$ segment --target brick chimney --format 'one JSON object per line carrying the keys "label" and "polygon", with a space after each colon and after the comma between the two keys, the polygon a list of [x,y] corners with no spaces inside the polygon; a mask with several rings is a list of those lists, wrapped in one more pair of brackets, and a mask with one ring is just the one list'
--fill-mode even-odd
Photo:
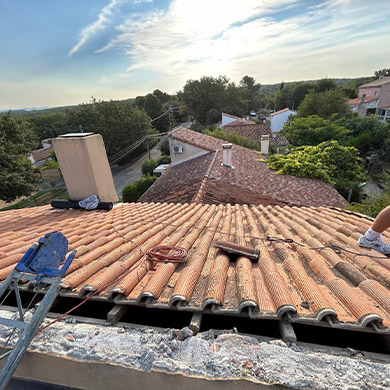
{"label": "brick chimney", "polygon": [[232,150],[233,144],[229,143],[230,144],[222,144],[223,152],[223,161],[222,165],[231,168],[233,168],[232,163]]}
{"label": "brick chimney", "polygon": [[93,194],[97,195],[100,201],[111,202],[116,202],[118,199],[115,189],[112,174],[109,165],[103,140],[101,134],[85,133],[69,133],[71,134],[62,135],[53,140],[53,145],[67,189],[69,196],[71,200],[81,200]]}
{"label": "brick chimney", "polygon": [[269,135],[262,135],[261,138],[261,153],[268,155],[269,153],[270,138]]}

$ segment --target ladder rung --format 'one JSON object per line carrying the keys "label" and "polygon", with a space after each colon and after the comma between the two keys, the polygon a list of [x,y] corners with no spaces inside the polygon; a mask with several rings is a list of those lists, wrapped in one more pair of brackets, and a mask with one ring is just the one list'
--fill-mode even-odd
{"label": "ladder rung", "polygon": [[[25,280],[29,280],[31,281],[36,280],[37,275],[35,274],[30,274],[18,272],[17,277],[18,279]],[[39,282],[42,283],[52,284],[54,280],[54,278],[52,277],[44,277],[46,276],[39,278]]]}

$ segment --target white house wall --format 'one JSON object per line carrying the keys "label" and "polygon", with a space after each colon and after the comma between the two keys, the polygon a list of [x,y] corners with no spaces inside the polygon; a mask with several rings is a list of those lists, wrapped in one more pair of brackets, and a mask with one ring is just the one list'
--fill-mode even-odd
{"label": "white house wall", "polygon": [[[195,146],[178,140],[170,137],[168,137],[171,155],[171,164],[174,165],[206,154],[211,153],[208,151]],[[174,146],[182,146],[183,153],[174,153]]]}
{"label": "white house wall", "polygon": [[287,120],[290,115],[296,115],[296,112],[292,111],[293,110],[289,110],[284,112],[271,116],[271,130],[273,133],[277,133],[281,131],[283,128]]}
{"label": "white house wall", "polygon": [[236,121],[238,119],[236,118],[232,118],[228,116],[225,116],[223,113],[222,115],[222,123],[220,127],[224,126],[228,124]]}

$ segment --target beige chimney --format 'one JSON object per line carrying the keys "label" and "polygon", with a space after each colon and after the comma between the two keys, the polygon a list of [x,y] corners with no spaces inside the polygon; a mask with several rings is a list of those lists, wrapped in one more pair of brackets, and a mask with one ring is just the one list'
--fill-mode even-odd
{"label": "beige chimney", "polygon": [[100,201],[109,202],[116,202],[118,199],[115,189],[111,171],[109,165],[103,140],[101,134],[85,133],[69,133],[71,134],[62,135],[53,140],[53,145],[67,189],[69,196],[71,200],[79,200],[84,199],[92,194],[96,194]]}
{"label": "beige chimney", "polygon": [[261,138],[261,153],[268,155],[269,153],[269,149],[270,139],[269,135],[262,135]]}
{"label": "beige chimney", "polygon": [[222,144],[223,152],[223,161],[222,165],[228,167],[232,168],[232,149],[233,145],[230,143],[228,144]]}

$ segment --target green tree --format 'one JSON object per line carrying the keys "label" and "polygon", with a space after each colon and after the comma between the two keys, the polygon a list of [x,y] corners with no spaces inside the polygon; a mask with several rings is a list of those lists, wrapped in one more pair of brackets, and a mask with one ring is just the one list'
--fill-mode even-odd
{"label": "green tree", "polygon": [[338,90],[328,90],[324,92],[315,92],[314,90],[310,90],[303,100],[301,104],[299,105],[298,112],[300,116],[317,115],[326,118],[328,118],[335,114],[338,117],[344,117],[351,112],[346,103],[346,98],[342,91]]}
{"label": "green tree", "polygon": [[227,82],[227,78],[221,77],[217,78],[204,76],[199,80],[188,80],[183,88],[183,91],[178,93],[180,100],[184,102],[189,110],[193,115],[195,120],[203,124],[207,124],[207,114],[213,108],[221,112],[224,99],[224,94]]}
{"label": "green tree", "polygon": [[36,144],[37,140],[30,124],[24,120],[18,121],[12,118],[10,112],[0,115],[0,199],[7,201],[12,201],[21,196],[29,196],[34,189],[37,181],[37,177],[34,173],[30,160],[26,157],[27,153],[31,152]]}
{"label": "green tree", "polygon": [[376,78],[380,78],[381,76],[385,77],[389,77],[390,75],[390,68],[383,68],[385,69],[381,69],[374,72],[374,74]]}
{"label": "green tree", "polygon": [[31,123],[36,134],[39,140],[50,138],[54,138],[59,135],[64,134],[68,132],[68,127],[67,120],[65,112],[59,112],[55,113],[49,113],[36,115],[28,118],[27,120]]}
{"label": "green tree", "polygon": [[316,92],[324,92],[328,90],[333,90],[337,88],[336,84],[335,83],[332,79],[325,78],[320,80],[316,83],[315,88]]}
{"label": "green tree", "polygon": [[69,129],[76,132],[84,131],[85,132],[93,132],[101,134],[103,138],[108,156],[114,155],[139,140],[146,135],[152,132],[150,120],[146,113],[127,101],[99,101],[93,100],[91,104],[82,104],[75,109],[66,112]]}
{"label": "green tree", "polygon": [[342,142],[346,142],[347,136],[352,132],[340,125],[338,121],[323,118],[317,115],[313,115],[306,117],[294,116],[289,119],[282,132],[293,146],[313,145],[317,145],[324,141],[335,140]]}
{"label": "green tree", "polygon": [[178,93],[179,100],[187,107],[189,113],[193,115],[195,120],[202,125],[209,124],[216,120],[216,112],[220,113],[218,119],[223,111],[240,116],[244,115],[246,104],[242,96],[241,90],[225,76],[220,76],[217,78],[204,76],[199,80],[188,80],[185,85],[182,91]]}
{"label": "green tree", "polygon": [[305,97],[308,92],[313,88],[313,84],[308,82],[297,82],[299,83],[294,83],[286,85],[276,93],[275,98],[275,109],[280,110],[286,108],[296,109],[301,103]]}
{"label": "green tree", "polygon": [[170,155],[170,149],[169,142],[168,138],[165,138],[161,140],[157,147],[161,152],[162,155]]}
{"label": "green tree", "polygon": [[159,132],[166,132],[169,128],[169,118],[168,114],[161,116],[165,112],[168,110],[165,104],[169,99],[169,95],[159,90],[155,90],[152,94],[148,94],[144,96],[136,96],[135,103],[137,107],[144,110],[151,119],[155,119],[152,124]]}
{"label": "green tree", "polygon": [[246,75],[241,80],[239,85],[243,92],[243,98],[246,102],[246,111],[255,110],[259,109],[259,93],[261,86],[253,77]]}
{"label": "green tree", "polygon": [[370,115],[362,118],[356,115],[354,115],[347,118],[341,122],[343,126],[351,131],[351,135],[348,140],[348,144],[357,148],[363,156],[371,152],[377,152],[380,156],[382,158],[388,161],[390,160],[390,151],[388,147],[390,140],[390,123],[380,121],[377,116]]}
{"label": "green tree", "polygon": [[315,146],[304,146],[293,148],[291,152],[287,155],[276,155],[270,156],[267,160],[269,168],[276,170],[278,174],[286,174],[301,177],[319,179],[331,184],[344,196],[346,196],[349,188],[353,187],[358,183],[365,180],[365,175],[364,170],[361,166],[358,150],[352,147],[346,147],[341,145],[336,141],[328,141]]}

